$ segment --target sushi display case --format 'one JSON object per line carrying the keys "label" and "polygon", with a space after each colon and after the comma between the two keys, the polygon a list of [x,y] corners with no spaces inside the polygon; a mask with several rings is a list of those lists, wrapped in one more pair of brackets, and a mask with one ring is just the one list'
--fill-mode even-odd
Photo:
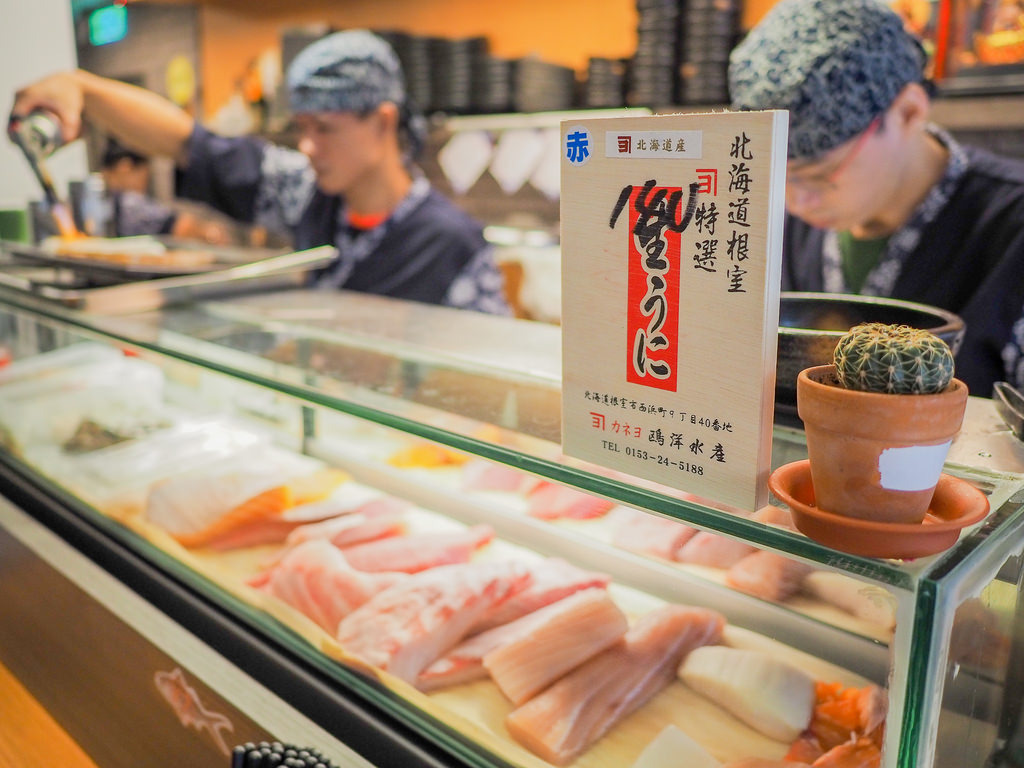
{"label": "sushi display case", "polygon": [[[796,531],[783,504],[741,511],[565,456],[560,449],[560,332],[553,326],[344,292],[290,291],[212,301],[129,315],[102,316],[0,290],[0,586],[0,651],[0,663],[11,669],[100,766],[131,765],[123,741],[206,749],[209,766],[244,742],[302,741],[344,766],[728,766],[732,765],[942,767],[1022,765],[1024,669],[1024,449],[986,400],[973,398],[944,470],[987,494],[991,511],[946,551],[908,561],[858,557],[823,546]],[[772,448],[774,467],[806,457],[802,431],[777,425]],[[187,652],[160,642],[134,618],[145,615],[190,639]],[[188,717],[174,716],[166,675],[176,667]],[[120,709],[94,703],[98,687],[125,691]]]}

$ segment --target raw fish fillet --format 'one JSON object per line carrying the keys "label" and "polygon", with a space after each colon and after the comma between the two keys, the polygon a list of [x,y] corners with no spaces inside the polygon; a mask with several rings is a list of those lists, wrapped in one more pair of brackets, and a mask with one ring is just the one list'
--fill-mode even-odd
{"label": "raw fish fillet", "polygon": [[543,620],[527,633],[489,652],[483,659],[483,664],[499,688],[514,705],[519,706],[566,673],[621,639],[630,627],[626,617],[604,589],[587,589],[539,610],[528,617],[543,616]]}
{"label": "raw fish fillet", "polygon": [[877,747],[881,747],[888,701],[884,689],[872,683],[862,688],[844,687],[840,683],[817,681],[815,688],[816,701],[810,726],[792,745],[787,755],[811,762],[838,746],[866,738],[873,740]]}
{"label": "raw fish fillet", "polygon": [[490,526],[478,525],[462,531],[445,533],[412,535],[382,539],[345,548],[345,555],[350,565],[358,570],[371,572],[392,571],[415,573],[443,565],[468,562],[476,550],[493,540],[494,532]]}
{"label": "raw fish fillet", "polygon": [[757,551],[754,547],[744,542],[732,539],[722,535],[701,531],[688,540],[675,554],[675,561],[691,564],[725,569],[729,568],[746,556]]}
{"label": "raw fish fillet", "polygon": [[773,760],[753,757],[755,758],[746,758],[723,765],[722,768],[811,768],[810,764],[802,762],[798,762],[787,760]]}
{"label": "raw fish fillet", "polygon": [[815,703],[815,681],[810,675],[765,653],[718,646],[699,648],[688,655],[679,670],[679,676],[687,685],[716,703],[753,728],[771,738],[786,742],[794,740],[810,725]]}
{"label": "raw fish fillet", "polygon": [[470,460],[469,456],[435,443],[418,443],[397,452],[388,458],[388,464],[398,468],[434,468],[448,466],[458,466],[464,464]]}
{"label": "raw fish fillet", "polygon": [[697,533],[697,529],[653,513],[647,513],[636,510],[622,510],[625,512],[620,519],[612,537],[612,543],[617,547],[635,552],[656,556],[673,561],[676,551]]}
{"label": "raw fish fillet", "polygon": [[724,617],[713,611],[668,604],[643,616],[621,641],[577,668],[510,714],[504,722],[513,738],[539,757],[557,765],[565,765],[573,761],[619,722],[671,683],[680,662],[694,648],[719,641],[725,622]]}
{"label": "raw fish fillet", "polygon": [[957,607],[954,617],[950,638],[949,659],[958,663],[972,665],[990,669],[1001,669],[1007,665],[1012,644],[1010,633],[1003,627],[998,614],[990,608],[979,598],[969,598]]}
{"label": "raw fish fillet", "polygon": [[321,522],[306,524],[295,529],[286,537],[285,544],[290,547],[315,539],[322,539],[340,548],[399,534],[404,530],[403,520],[404,512],[409,506],[406,502],[386,497],[368,503],[359,509]]}
{"label": "raw fish fillet", "polygon": [[[320,500],[334,491],[346,478],[345,474],[332,470],[324,470],[305,477],[256,471],[191,474],[171,478],[155,486],[149,494],[146,515],[150,522],[168,531],[179,543],[190,548],[204,546],[218,547],[237,546],[242,542],[249,544],[283,539],[298,523],[288,525],[283,522],[283,514],[292,507]],[[270,532],[261,531],[269,525]]]}
{"label": "raw fish fillet", "polygon": [[302,522],[309,523],[351,513],[373,511],[380,509],[404,511],[412,507],[410,503],[355,482],[347,482],[338,487],[331,495],[321,501],[296,507],[287,512],[288,517]]}
{"label": "raw fish fillet", "polygon": [[297,609],[333,635],[342,619],[380,592],[410,577],[406,574],[394,573],[368,574],[352,569],[341,551],[324,540],[313,540],[300,544],[292,549],[273,567],[250,581],[250,585],[261,589]]}
{"label": "raw fish fillet", "polygon": [[824,754],[813,762],[813,768],[880,768],[881,762],[881,753],[878,747],[871,739],[861,738],[854,742],[849,742],[835,747]]}
{"label": "raw fish fillet", "polygon": [[889,629],[895,627],[895,598],[883,588],[865,583],[843,574],[824,571],[816,571],[807,575],[802,584],[803,591],[820,599],[830,603],[854,616]]}
{"label": "raw fish fillet", "polygon": [[425,669],[417,678],[417,687],[425,691],[456,685],[487,677],[488,673],[483,664],[484,656],[494,650],[529,634],[547,620],[548,610],[571,598],[564,598],[563,600],[527,614],[509,623],[499,625],[471,636]]}
{"label": "raw fish fillet", "polygon": [[415,575],[380,593],[344,619],[338,628],[337,639],[347,652],[410,683],[414,683],[422,670],[458,643],[481,617],[529,583],[530,572],[519,563],[499,561],[440,566]]}
{"label": "raw fish fillet", "polygon": [[694,740],[676,726],[668,725],[645,747],[631,768],[719,768],[720,763]]}
{"label": "raw fish fillet", "polygon": [[462,486],[464,490],[473,491],[496,491],[525,494],[530,491],[541,482],[538,478],[507,466],[484,460],[472,460],[463,466],[462,475]]}
{"label": "raw fish fillet", "polygon": [[[322,525],[339,524],[338,527],[349,527],[350,535],[344,539],[351,544],[401,533],[402,528],[399,515],[386,525],[384,519],[375,520],[373,524],[366,520],[362,526],[356,526],[353,521],[343,522],[353,510],[352,504],[358,497],[366,497],[361,493],[350,493],[348,489],[357,487],[355,483],[343,483],[332,495],[320,501],[299,504],[286,509],[274,518],[263,520],[228,531],[205,545],[213,549],[222,550],[284,542],[289,547],[308,537],[301,538],[296,532]],[[364,503],[358,510],[369,512],[390,507],[404,509],[405,502],[381,495],[378,499]],[[290,484],[293,494],[296,488]],[[334,542],[336,546],[345,546]]]}
{"label": "raw fish fillet", "polygon": [[773,505],[766,505],[753,513],[749,519],[770,525],[774,525],[796,531],[790,510],[777,507]]}
{"label": "raw fish fillet", "polygon": [[809,565],[769,551],[756,551],[740,560],[727,571],[725,578],[726,585],[764,600],[779,602],[788,599],[798,592],[804,579],[814,568]]}
{"label": "raw fish fillet", "polygon": [[572,488],[548,482],[542,482],[528,493],[528,514],[538,519],[549,520],[568,518],[581,520],[598,518],[608,513],[615,505],[612,501],[587,494]]}
{"label": "raw fish fillet", "polygon": [[528,586],[499,605],[495,611],[472,628],[474,633],[487,629],[510,623],[530,613],[584,589],[595,587],[606,588],[610,581],[608,574],[586,571],[559,558],[547,558],[527,566],[531,575],[531,580]]}

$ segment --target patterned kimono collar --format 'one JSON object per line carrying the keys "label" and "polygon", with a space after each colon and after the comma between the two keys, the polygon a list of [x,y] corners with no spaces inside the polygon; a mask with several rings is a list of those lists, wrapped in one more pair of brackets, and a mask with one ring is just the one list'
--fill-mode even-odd
{"label": "patterned kimono collar", "polygon": [[338,257],[331,266],[318,280],[317,287],[339,287],[343,286],[357,265],[375,251],[387,234],[409,216],[427,197],[432,186],[424,175],[417,175],[413,180],[409,191],[386,220],[372,229],[355,231],[348,225],[347,208],[343,202],[338,208],[335,227],[335,244],[338,250]]}
{"label": "patterned kimono collar", "polygon": [[[968,166],[968,158],[963,148],[950,134],[934,124],[928,124],[927,132],[936,138],[950,153],[944,174],[932,188],[904,225],[889,237],[886,248],[879,261],[866,277],[861,294],[885,297],[891,296],[906,261],[919,244],[924,229],[935,220],[940,212],[950,200]],[[823,287],[826,292],[837,293],[851,293],[850,288],[843,276],[837,233],[832,229],[825,233],[822,256]]]}

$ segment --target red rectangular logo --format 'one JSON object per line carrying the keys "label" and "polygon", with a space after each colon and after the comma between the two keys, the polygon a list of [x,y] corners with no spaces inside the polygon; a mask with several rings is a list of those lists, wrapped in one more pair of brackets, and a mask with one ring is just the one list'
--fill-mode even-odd
{"label": "red rectangular logo", "polygon": [[668,224],[674,220],[675,211],[669,201],[677,202],[684,192],[680,187],[644,187],[634,186],[629,197],[627,323],[627,382],[669,391],[677,390],[677,371],[681,258],[681,232]]}

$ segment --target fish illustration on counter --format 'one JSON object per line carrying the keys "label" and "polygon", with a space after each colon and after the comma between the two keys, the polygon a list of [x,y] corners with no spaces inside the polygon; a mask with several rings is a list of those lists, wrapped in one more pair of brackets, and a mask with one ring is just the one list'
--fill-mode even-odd
{"label": "fish illustration on counter", "polygon": [[234,732],[234,727],[228,717],[223,714],[210,711],[202,703],[195,689],[188,684],[180,667],[176,667],[172,672],[159,671],[154,674],[154,683],[163,698],[169,703],[183,726],[193,727],[200,732],[206,731],[223,754],[230,755],[231,751],[221,731]]}

